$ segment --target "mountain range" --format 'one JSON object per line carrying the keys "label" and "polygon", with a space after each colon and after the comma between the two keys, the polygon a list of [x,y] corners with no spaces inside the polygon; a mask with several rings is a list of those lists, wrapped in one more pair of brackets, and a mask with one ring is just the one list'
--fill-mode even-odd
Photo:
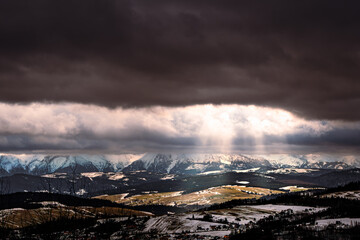
{"label": "mountain range", "polygon": [[193,174],[204,173],[212,171],[229,171],[244,170],[256,168],[308,168],[331,169],[348,169],[360,167],[360,157],[356,156],[338,156],[317,154],[299,155],[278,154],[264,155],[228,154],[197,154],[148,153],[144,154],[97,155],[38,155],[24,154],[20,155],[12,154],[0,154],[0,175],[7,175],[17,173],[25,173],[35,175],[39,175],[51,173],[62,172],[69,173],[74,172],[78,173],[85,172],[126,172],[146,170],[151,172],[175,174]]}

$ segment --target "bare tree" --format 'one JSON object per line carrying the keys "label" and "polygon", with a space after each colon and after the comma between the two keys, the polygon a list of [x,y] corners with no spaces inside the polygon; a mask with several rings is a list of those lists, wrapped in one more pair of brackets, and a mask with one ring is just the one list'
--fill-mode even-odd
{"label": "bare tree", "polygon": [[72,195],[76,195],[76,188],[77,176],[76,172],[77,168],[77,164],[73,164],[75,165],[72,165],[70,170],[72,171],[69,173],[69,177],[67,182],[68,186],[69,193]]}
{"label": "bare tree", "polygon": [[53,179],[49,177],[41,177],[41,182],[42,190],[46,190],[47,192],[52,193],[52,187],[53,189],[52,185]]}

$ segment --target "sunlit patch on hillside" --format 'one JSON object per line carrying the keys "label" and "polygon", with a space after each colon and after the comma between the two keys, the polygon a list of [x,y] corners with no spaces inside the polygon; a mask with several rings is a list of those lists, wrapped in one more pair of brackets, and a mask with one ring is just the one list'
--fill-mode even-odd
{"label": "sunlit patch on hillside", "polygon": [[94,198],[104,199],[132,206],[157,204],[161,205],[176,206],[201,205],[209,205],[218,203],[222,203],[228,201],[236,199],[250,199],[252,198],[257,199],[264,196],[274,194],[279,194],[284,193],[283,191],[267,189],[265,188],[253,187],[230,185],[223,186],[215,187],[210,188],[200,191],[189,193],[184,194],[183,191],[174,192],[156,193],[137,195],[132,196],[123,198],[123,194],[98,196]]}

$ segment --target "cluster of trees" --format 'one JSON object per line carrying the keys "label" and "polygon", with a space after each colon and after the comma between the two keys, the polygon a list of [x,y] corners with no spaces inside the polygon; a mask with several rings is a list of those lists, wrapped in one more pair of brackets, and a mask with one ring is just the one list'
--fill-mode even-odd
{"label": "cluster of trees", "polygon": [[[42,205],[35,203],[46,201],[54,201],[58,202],[67,206],[85,206],[100,207],[104,206],[113,207],[125,207],[124,205],[112,202],[108,200],[97,199],[83,198],[75,196],[55,193],[30,192],[16,192],[18,193],[6,194],[0,195],[0,210],[3,209],[17,208],[32,209],[41,207]],[[126,206],[127,209],[131,207]]]}

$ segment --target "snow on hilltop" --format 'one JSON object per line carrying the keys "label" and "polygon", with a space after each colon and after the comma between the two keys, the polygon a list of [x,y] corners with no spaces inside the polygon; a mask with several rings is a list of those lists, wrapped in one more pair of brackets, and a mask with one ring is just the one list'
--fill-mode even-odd
{"label": "snow on hilltop", "polygon": [[73,171],[82,172],[110,172],[147,170],[160,173],[179,174],[194,174],[210,172],[233,171],[241,171],[249,169],[257,169],[262,167],[279,168],[297,168],[308,169],[312,168],[345,169],[360,167],[360,156],[338,156],[322,154],[295,155],[281,154],[258,155],[226,154],[199,154],[195,153],[191,154],[157,153],[147,153],[145,154],[129,154],[107,155],[49,155],[19,154],[0,154],[0,175],[17,173],[44,174],[59,172],[69,172]]}

